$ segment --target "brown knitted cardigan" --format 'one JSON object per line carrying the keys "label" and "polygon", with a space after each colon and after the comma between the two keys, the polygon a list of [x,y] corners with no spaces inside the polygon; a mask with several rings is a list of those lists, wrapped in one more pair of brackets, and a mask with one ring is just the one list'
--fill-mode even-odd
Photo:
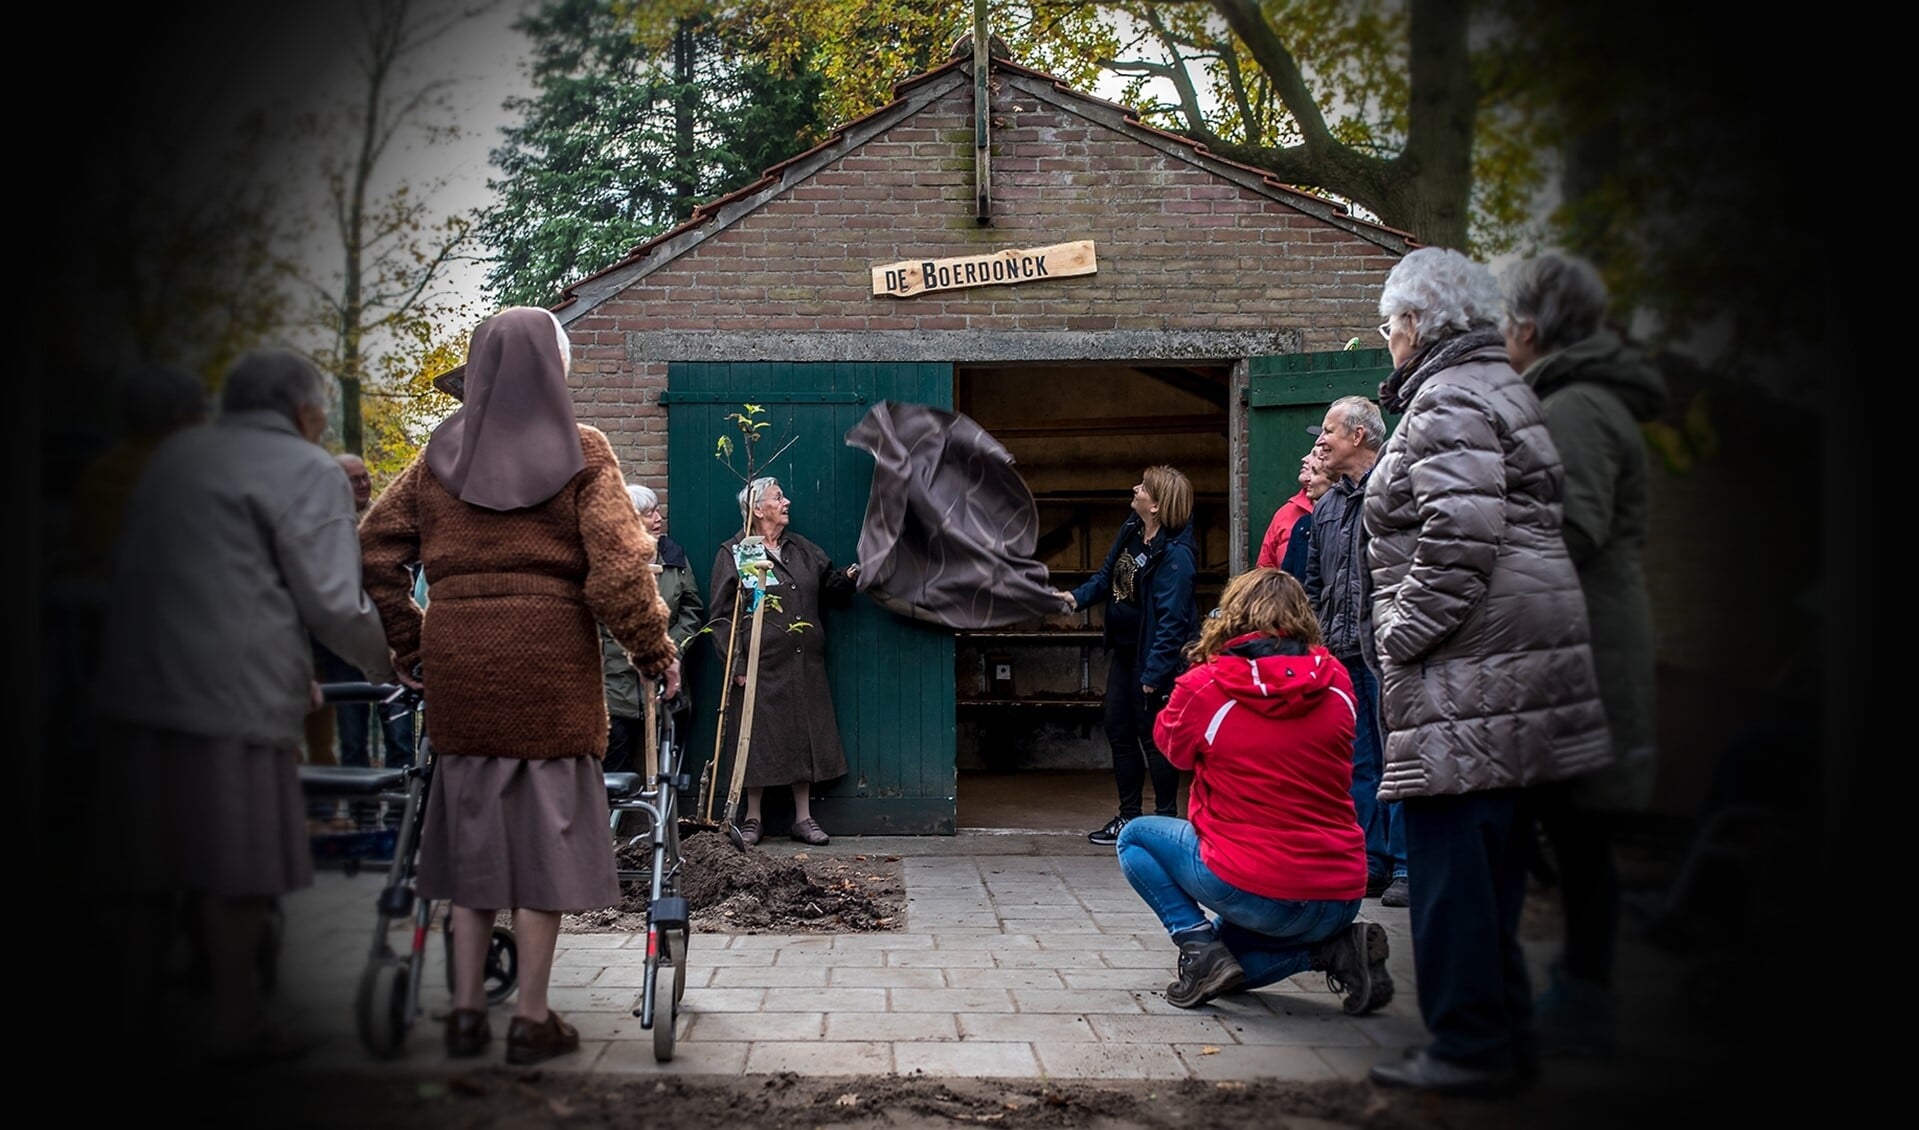
{"label": "brown knitted cardigan", "polygon": [[[649,566],[656,551],[628,496],[616,456],[603,432],[579,425],[586,465],[553,497],[536,506],[499,512],[462,502],[442,486],[422,458],[417,458],[380,494],[361,522],[365,588],[378,605],[399,671],[420,663],[426,688],[427,734],[439,754],[533,758],[604,755],[608,727],[597,622],[605,624],[646,676],[661,674],[678,654],[667,634],[668,614]],[[429,586],[427,613],[413,603],[408,563],[421,563]]]}

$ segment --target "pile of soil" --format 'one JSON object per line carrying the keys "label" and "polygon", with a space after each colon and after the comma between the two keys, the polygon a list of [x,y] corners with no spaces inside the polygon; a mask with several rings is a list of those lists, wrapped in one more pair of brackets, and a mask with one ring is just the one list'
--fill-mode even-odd
{"label": "pile of soil", "polygon": [[[741,851],[721,831],[692,827],[682,831],[678,890],[688,901],[695,933],[756,934],[862,933],[900,930],[906,901],[900,855],[865,853],[830,855],[801,851],[788,857],[752,848]],[[562,930],[568,933],[637,932],[644,929],[650,891],[650,844],[619,845],[615,852],[621,872],[639,872],[640,879],[621,882],[622,900],[617,907],[563,917]]]}

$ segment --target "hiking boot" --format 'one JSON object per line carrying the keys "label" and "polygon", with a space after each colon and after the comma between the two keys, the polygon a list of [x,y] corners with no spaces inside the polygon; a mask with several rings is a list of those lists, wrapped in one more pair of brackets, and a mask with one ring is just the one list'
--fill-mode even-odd
{"label": "hiking boot", "polygon": [[1098,845],[1116,845],[1121,830],[1130,819],[1122,815],[1117,815],[1099,829],[1088,834],[1088,840],[1092,843]]}
{"label": "hiking boot", "polygon": [[1348,1015],[1364,1015],[1384,1006],[1392,999],[1394,988],[1392,978],[1385,965],[1389,952],[1387,934],[1379,924],[1357,919],[1349,927],[1316,946],[1311,959],[1311,969],[1325,972],[1329,991],[1343,995],[1342,1007]]}
{"label": "hiking boot", "polygon": [[1380,895],[1382,906],[1401,908],[1409,906],[1409,885],[1406,876],[1401,875],[1393,878]]}
{"label": "hiking boot", "polygon": [[1180,943],[1178,963],[1179,979],[1166,987],[1166,997],[1169,1002],[1180,1008],[1194,1008],[1238,987],[1244,979],[1243,970],[1227,946],[1215,938],[1210,941],[1195,941]]}

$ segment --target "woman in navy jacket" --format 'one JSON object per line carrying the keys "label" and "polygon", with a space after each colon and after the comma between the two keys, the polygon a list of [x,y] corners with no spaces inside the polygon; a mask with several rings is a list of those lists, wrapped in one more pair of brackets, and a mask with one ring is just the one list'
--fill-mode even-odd
{"label": "woman in navy jacket", "polygon": [[1147,468],[1132,491],[1132,514],[1123,524],[1099,572],[1071,592],[1057,592],[1066,607],[1075,610],[1107,602],[1103,641],[1109,655],[1104,721],[1111,748],[1119,800],[1118,815],[1087,837],[1095,844],[1115,844],[1124,823],[1142,815],[1144,780],[1151,773],[1156,815],[1177,816],[1179,773],[1153,746],[1152,722],[1184,667],[1182,650],[1197,635],[1198,617],[1195,590],[1197,554],[1190,527],[1193,493],[1189,480],[1178,469],[1162,465]]}

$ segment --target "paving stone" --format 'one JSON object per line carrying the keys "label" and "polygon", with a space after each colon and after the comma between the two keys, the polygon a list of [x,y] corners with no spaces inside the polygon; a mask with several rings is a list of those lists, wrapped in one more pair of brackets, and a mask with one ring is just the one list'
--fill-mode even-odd
{"label": "paving stone", "polygon": [[1191,1077],[1192,1071],[1171,1045],[1155,1044],[1061,1043],[1040,1046],[1038,1050],[1041,1066],[1048,1076],[1061,1079],[1181,1079]]}
{"label": "paving stone", "polygon": [[886,1074],[894,1070],[893,1044],[881,1042],[825,1042],[816,1040],[804,1043],[786,1042],[755,1043],[749,1049],[743,1071],[750,1074],[791,1072],[806,1075]]}
{"label": "paving stone", "polygon": [[901,1075],[921,1074],[935,1076],[1031,1078],[1042,1073],[1031,1044],[963,1041],[952,1043],[903,1043],[894,1045],[893,1054],[895,1069]]}

